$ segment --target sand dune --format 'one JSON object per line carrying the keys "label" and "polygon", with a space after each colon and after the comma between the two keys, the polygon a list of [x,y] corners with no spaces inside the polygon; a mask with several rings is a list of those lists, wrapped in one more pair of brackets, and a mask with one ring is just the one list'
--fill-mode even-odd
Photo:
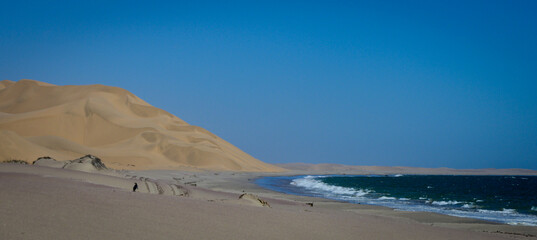
{"label": "sand dune", "polygon": [[444,175],[537,175],[537,171],[528,169],[495,169],[491,168],[485,169],[468,169],[438,168],[405,167],[370,166],[360,166],[336,164],[320,164],[298,163],[286,163],[284,164],[275,164],[278,166],[290,170],[290,174],[421,174]]}
{"label": "sand dune", "polygon": [[120,88],[101,85],[75,86],[58,86],[32,80],[21,80],[17,82],[6,80],[0,82],[0,161],[12,159],[17,159],[31,162],[42,156],[49,156],[58,160],[75,159],[87,154],[98,156],[109,167],[119,169],[167,169],[190,168],[218,170],[249,171],[281,171],[281,168],[261,162],[219,137],[200,127],[190,125],[177,117],[161,109],[154,107],[126,90]]}

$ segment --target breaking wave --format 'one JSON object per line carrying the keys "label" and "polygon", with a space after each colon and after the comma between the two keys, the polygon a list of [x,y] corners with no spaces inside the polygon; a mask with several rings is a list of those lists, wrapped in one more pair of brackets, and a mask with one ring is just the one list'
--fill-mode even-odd
{"label": "breaking wave", "polygon": [[331,196],[342,196],[346,198],[351,197],[360,197],[365,195],[371,191],[364,189],[358,189],[342,187],[338,186],[330,185],[318,180],[318,178],[323,178],[320,176],[304,176],[306,177],[294,179],[291,183],[291,185],[308,189],[308,190],[313,191],[317,193],[323,193],[327,194]]}
{"label": "breaking wave", "polygon": [[[389,192],[376,192],[374,188],[352,186],[351,188],[347,183],[339,186],[325,179],[335,177],[344,182],[351,182],[358,176],[318,176],[308,175],[306,176],[284,177],[268,177],[263,181],[269,181],[267,179],[287,178],[289,180],[279,182],[270,186],[265,183],[260,185],[276,191],[300,195],[312,196],[363,204],[379,205],[405,211],[421,211],[432,212],[461,217],[472,218],[509,224],[516,225],[537,226],[537,215],[533,214],[528,214],[527,211],[537,212],[537,207],[533,206],[523,213],[511,208],[495,209],[485,209],[484,201],[476,198],[470,201],[465,201],[447,198],[441,199],[432,199],[426,196],[418,196],[412,197],[404,195],[403,196]],[[429,184],[426,184],[422,187],[428,191],[440,191],[441,188],[433,187]],[[408,176],[397,176],[398,179]]]}

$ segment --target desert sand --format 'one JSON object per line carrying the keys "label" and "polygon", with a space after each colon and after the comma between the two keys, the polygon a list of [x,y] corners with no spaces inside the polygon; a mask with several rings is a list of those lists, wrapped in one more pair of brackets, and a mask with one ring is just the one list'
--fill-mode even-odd
{"label": "desert sand", "polygon": [[[268,174],[239,172],[215,172],[203,171],[193,172],[170,170],[122,171],[103,169],[95,171],[87,160],[81,169],[87,172],[64,168],[15,164],[0,164],[0,221],[0,239],[7,239],[536,239],[537,227],[511,226],[470,219],[453,217],[430,213],[396,211],[383,207],[345,203],[315,198],[288,195],[269,191],[258,187],[251,182],[253,178]],[[135,182],[139,184],[139,192],[132,192],[132,187]]]}
{"label": "desert sand", "polygon": [[[398,167],[366,167],[329,164],[288,164],[277,166],[261,162],[205,129],[191,125],[166,111],[154,107],[124,89],[100,85],[78,86],[59,86],[31,80],[11,81],[0,81],[0,162],[11,161],[0,165],[0,239],[442,239],[536,239],[537,227],[513,226],[431,213],[395,211],[384,207],[344,203],[323,199],[282,194],[263,189],[253,183],[254,179],[262,176],[308,174],[512,174],[535,175],[535,171],[518,169],[457,170],[444,168],[434,169]],[[136,182],[139,188],[136,192],[131,191]]]}
{"label": "desert sand", "polygon": [[334,164],[301,164],[297,163],[276,165],[268,164],[256,159],[219,137],[200,127],[193,126],[164,110],[154,107],[126,90],[120,88],[101,85],[71,86],[59,86],[33,80],[22,80],[18,81],[2,80],[0,84],[0,161],[21,160],[30,163],[39,157],[48,156],[61,161],[70,160],[89,154],[99,157],[108,166],[115,169],[147,170],[152,169],[176,169],[196,171],[203,170],[261,172],[280,172],[288,170],[321,174],[368,174],[372,173],[387,174],[490,174],[533,175],[536,171],[520,169],[494,169],[460,170],[444,168],[431,169],[423,168],[367,166],[350,166]]}
{"label": "desert sand", "polygon": [[529,169],[496,169],[492,168],[482,169],[469,169],[437,168],[409,167],[372,166],[359,166],[336,164],[319,164],[297,163],[288,163],[284,164],[275,164],[278,166],[290,170],[294,173],[299,175],[310,174],[352,174],[357,175],[380,174],[382,175],[387,174],[403,174],[426,175],[537,175],[537,171]]}
{"label": "desert sand", "polygon": [[281,168],[259,161],[221,138],[200,127],[194,126],[163,110],[152,106],[128,91],[120,88],[101,85],[75,86],[59,86],[32,80],[22,80],[15,82],[3,79],[0,83],[0,161],[14,160],[32,161],[39,157],[48,156],[60,160],[69,160],[88,154],[98,156],[109,166],[119,169],[202,169],[244,171],[283,171]]}

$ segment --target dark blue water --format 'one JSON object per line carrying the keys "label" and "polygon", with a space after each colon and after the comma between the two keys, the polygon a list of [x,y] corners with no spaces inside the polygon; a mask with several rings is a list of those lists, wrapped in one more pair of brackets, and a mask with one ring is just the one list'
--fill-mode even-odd
{"label": "dark blue water", "polygon": [[354,203],[380,205],[408,211],[427,211],[462,217],[474,218],[516,225],[524,225],[537,226],[537,176],[443,176],[421,175],[365,176],[336,176],[315,176],[267,177],[256,180],[257,184],[268,189],[291,194],[320,197],[351,202]]}

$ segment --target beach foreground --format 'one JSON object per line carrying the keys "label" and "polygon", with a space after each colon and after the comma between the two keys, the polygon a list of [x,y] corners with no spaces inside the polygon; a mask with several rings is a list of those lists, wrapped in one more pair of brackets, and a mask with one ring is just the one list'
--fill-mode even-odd
{"label": "beach foreground", "polygon": [[[229,239],[536,239],[537,227],[513,226],[429,213],[396,211],[383,207],[342,203],[323,199],[288,195],[265,190],[255,185],[253,179],[264,174],[258,173],[164,171],[109,171],[93,173],[47,167],[12,164],[0,164],[0,215],[0,239]],[[139,186],[139,192],[131,192],[135,181]],[[244,192],[252,194],[239,199]],[[254,196],[258,196],[263,201],[258,201]]]}

